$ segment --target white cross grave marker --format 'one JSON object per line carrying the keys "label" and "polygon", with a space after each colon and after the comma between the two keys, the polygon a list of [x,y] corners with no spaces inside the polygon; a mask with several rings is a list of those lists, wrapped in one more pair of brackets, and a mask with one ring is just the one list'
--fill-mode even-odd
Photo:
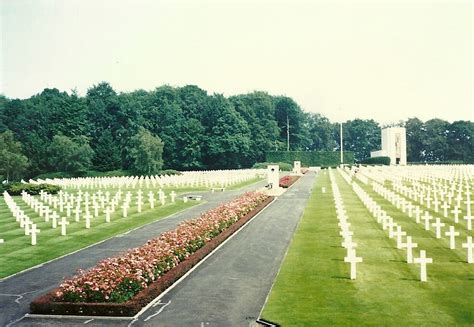
{"label": "white cross grave marker", "polygon": [[127,211],[129,206],[127,202],[124,202],[122,206],[123,212],[123,217],[126,218],[127,218]]}
{"label": "white cross grave marker", "polygon": [[61,216],[61,221],[57,224],[61,225],[61,234],[62,236],[66,236],[66,226],[70,224],[69,223],[64,215],[62,218]]}
{"label": "white cross grave marker", "polygon": [[448,210],[450,207],[450,206],[447,202],[443,202],[443,205],[441,207],[443,210],[443,214],[446,219],[448,216]]}
{"label": "white cross grave marker", "polygon": [[430,230],[430,221],[432,218],[428,212],[429,211],[425,211],[424,216],[420,217],[425,221],[425,230]]}
{"label": "white cross grave marker", "polygon": [[90,219],[93,217],[89,211],[86,211],[86,212],[84,216],[86,225],[86,229],[90,229]]}
{"label": "white cross grave marker", "polygon": [[454,210],[450,210],[452,211],[450,212],[454,214],[454,219],[455,223],[459,223],[459,214],[463,212],[458,208],[460,207],[456,206],[455,206]]}
{"label": "white cross grave marker", "polygon": [[80,217],[82,212],[80,205],[79,205],[74,209],[75,217],[75,221],[78,222],[80,221]]}
{"label": "white cross grave marker", "polygon": [[473,255],[474,243],[472,240],[472,236],[468,236],[467,238],[467,242],[466,243],[462,243],[462,247],[467,249],[467,262],[470,263],[474,263]]}
{"label": "white cross grave marker", "polygon": [[471,216],[469,213],[468,215],[463,218],[467,221],[467,228],[468,230],[472,230],[472,221],[474,218],[474,216]]}
{"label": "white cross grave marker", "polygon": [[445,235],[450,237],[450,249],[455,249],[455,237],[460,235],[460,232],[456,232],[454,226],[450,226],[448,232],[445,232]]}
{"label": "white cross grave marker", "polygon": [[399,225],[397,225],[397,229],[395,233],[394,231],[394,234],[397,238],[397,247],[398,249],[402,249],[403,240],[403,236],[407,234],[405,231],[402,231],[402,227]]}
{"label": "white cross grave marker", "polygon": [[109,223],[110,221],[110,215],[112,212],[112,211],[111,207],[106,207],[104,211],[105,211],[106,216],[105,217],[106,222]]}
{"label": "white cross grave marker", "polygon": [[350,263],[350,276],[351,280],[355,280],[356,278],[356,264],[362,262],[363,260],[363,258],[362,257],[358,257],[356,256],[356,252],[353,248],[349,253],[344,259],[344,262]]}
{"label": "white cross grave marker", "polygon": [[445,224],[441,222],[440,218],[436,218],[435,220],[436,222],[431,224],[434,228],[435,226],[436,238],[439,239],[441,238],[441,227],[444,227],[445,225]]}
{"label": "white cross grave marker", "polygon": [[171,198],[171,202],[174,203],[175,202],[176,194],[174,190],[170,193]]}
{"label": "white cross grave marker", "polygon": [[50,218],[52,219],[52,228],[57,228],[57,220],[59,217],[59,216],[56,211],[53,211],[53,212]]}
{"label": "white cross grave marker", "polygon": [[71,203],[67,203],[65,207],[66,209],[66,213],[67,217],[70,217],[71,215],[72,204]]}
{"label": "white cross grave marker", "polygon": [[32,224],[30,231],[31,237],[31,245],[36,245],[37,243],[37,233],[40,233],[40,230],[36,228],[36,224]]}
{"label": "white cross grave marker", "polygon": [[411,236],[407,236],[407,240],[406,243],[402,243],[401,247],[407,249],[407,263],[411,264],[412,262],[413,264],[413,248],[415,248],[419,245],[417,243],[413,243],[412,241],[412,237]]}
{"label": "white cross grave marker", "polygon": [[150,208],[153,209],[154,207],[155,200],[153,192],[150,191],[148,194],[148,199],[150,204]]}
{"label": "white cross grave marker", "polygon": [[416,264],[420,264],[420,279],[422,282],[426,282],[427,280],[427,274],[426,265],[433,262],[432,258],[427,258],[426,256],[426,252],[425,250],[421,250],[420,253],[420,257],[418,258],[414,258],[414,263]]}

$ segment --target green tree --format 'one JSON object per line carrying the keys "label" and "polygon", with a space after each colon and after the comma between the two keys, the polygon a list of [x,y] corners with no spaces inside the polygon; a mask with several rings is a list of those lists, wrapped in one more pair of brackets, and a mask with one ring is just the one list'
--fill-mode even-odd
{"label": "green tree", "polygon": [[305,119],[310,137],[309,150],[314,151],[330,151],[334,150],[336,146],[336,142],[333,136],[333,124],[329,120],[329,119],[317,113],[307,113]]}
{"label": "green tree", "polygon": [[280,150],[286,150],[288,147],[288,137],[289,139],[289,150],[291,151],[308,150],[310,144],[309,133],[307,129],[307,124],[305,124],[305,116],[302,110],[296,102],[292,98],[285,96],[279,96],[274,98],[275,106],[275,115],[280,132],[280,142],[284,143],[287,147]]}
{"label": "green tree", "polygon": [[423,160],[424,153],[424,149],[423,140],[425,128],[423,123],[420,119],[416,118],[411,118],[406,121],[405,126],[406,130],[407,150],[407,162],[419,162]]}
{"label": "green tree", "polygon": [[91,162],[94,153],[88,142],[87,138],[83,136],[72,138],[70,138],[64,135],[55,135],[48,149],[48,160],[51,168],[57,171],[62,171],[76,173],[89,170]]}
{"label": "green tree", "polygon": [[[360,161],[369,157],[370,157],[370,152],[381,148],[381,136],[380,127],[378,123],[371,119],[369,120],[355,119],[344,123],[343,124],[343,143],[344,147],[343,150],[354,152],[354,156],[357,161]],[[339,145],[339,137],[340,133],[339,124],[335,124],[334,127],[336,139]]]}
{"label": "green tree", "polygon": [[241,168],[243,165],[243,160],[250,147],[250,135],[248,127],[245,121],[224,96],[217,94],[211,97],[207,110],[203,115],[203,125],[206,132],[203,153],[203,161],[207,169]]}
{"label": "green tree", "polygon": [[10,180],[16,180],[20,179],[22,175],[25,171],[28,165],[28,161],[27,157],[22,154],[21,143],[15,140],[12,131],[8,130],[0,134],[0,172],[8,182]]}
{"label": "green tree", "polygon": [[117,149],[116,142],[114,139],[110,130],[106,130],[99,137],[95,145],[94,167],[100,171],[108,171],[117,169],[122,166],[122,159],[120,153]]}
{"label": "green tree", "polygon": [[456,121],[451,124],[449,128],[448,141],[448,147],[447,160],[461,160],[465,163],[474,163],[474,123],[469,121]]}
{"label": "green tree", "polygon": [[163,161],[162,157],[164,145],[159,136],[155,136],[143,127],[140,127],[137,134],[130,139],[130,144],[129,155],[133,170],[138,173],[148,175],[157,174],[163,166]]}
{"label": "green tree", "polygon": [[94,86],[87,91],[86,99],[86,103],[88,107],[88,119],[90,127],[87,132],[86,136],[90,138],[91,142],[91,146],[95,153],[93,160],[93,165],[99,169],[105,166],[115,169],[120,168],[120,165],[116,166],[111,166],[112,162],[104,163],[100,161],[104,158],[100,158],[96,156],[101,154],[98,147],[102,146],[104,141],[103,136],[106,130],[110,132],[113,140],[110,144],[109,152],[113,152],[112,158],[121,156],[123,148],[122,135],[124,122],[126,122],[127,116],[122,114],[122,104],[117,94],[111,86],[106,81]]}
{"label": "green tree", "polygon": [[423,161],[432,162],[440,161],[444,161],[448,159],[447,157],[449,145],[448,144],[449,126],[449,122],[439,119],[432,119],[424,122],[424,128],[422,136],[423,148]]}
{"label": "green tree", "polygon": [[249,94],[234,96],[229,99],[235,109],[245,121],[248,127],[250,135],[250,144],[247,152],[242,154],[242,164],[245,166],[251,166],[255,163],[264,161],[266,152],[275,149],[275,143],[279,137],[279,129],[274,114],[275,110],[273,100],[271,96],[264,92],[254,92]]}

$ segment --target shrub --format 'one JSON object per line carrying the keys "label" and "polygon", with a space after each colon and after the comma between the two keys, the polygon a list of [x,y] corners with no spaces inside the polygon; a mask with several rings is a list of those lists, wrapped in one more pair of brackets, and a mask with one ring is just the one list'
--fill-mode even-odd
{"label": "shrub", "polygon": [[42,190],[48,193],[53,194],[57,193],[62,189],[58,186],[49,184],[37,184],[17,183],[13,183],[5,185],[5,190],[11,195],[21,195],[22,191],[26,191],[28,193],[32,195],[38,195]]}
{"label": "shrub", "polygon": [[390,165],[390,157],[382,156],[378,156],[380,157],[375,157],[367,158],[361,161],[360,164],[375,165]]}
{"label": "shrub", "polygon": [[182,175],[182,173],[176,170],[170,169],[165,169],[167,170],[163,170],[158,174],[161,175]]}
{"label": "shrub", "polygon": [[292,171],[293,167],[291,162],[291,164],[284,162],[274,162],[276,163],[270,162],[264,162],[260,163],[255,163],[252,167],[252,168],[257,169],[266,169],[268,165],[279,165],[280,170],[285,171]]}

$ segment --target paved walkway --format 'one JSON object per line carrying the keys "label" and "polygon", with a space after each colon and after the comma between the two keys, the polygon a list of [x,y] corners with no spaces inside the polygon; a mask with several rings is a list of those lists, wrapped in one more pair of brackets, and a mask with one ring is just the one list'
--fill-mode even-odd
{"label": "paved walkway", "polygon": [[[252,324],[258,316],[298,221],[303,211],[314,180],[313,174],[304,177],[224,246],[209,258],[182,282],[162,298],[158,305],[147,310],[133,326],[147,325],[154,326],[239,326]],[[206,203],[141,228],[32,270],[0,282],[0,305],[2,309],[0,320],[2,326],[17,321],[14,325],[28,326],[35,325],[51,326],[78,325],[102,326],[107,325],[128,326],[130,321],[93,320],[88,323],[86,319],[70,320],[21,318],[28,312],[29,302],[37,296],[53,289],[64,276],[71,275],[78,269],[92,266],[99,260],[130,248],[143,244],[146,240],[174,227],[183,220],[192,218],[244,192],[262,186],[262,182],[239,191],[209,194],[205,196]]]}

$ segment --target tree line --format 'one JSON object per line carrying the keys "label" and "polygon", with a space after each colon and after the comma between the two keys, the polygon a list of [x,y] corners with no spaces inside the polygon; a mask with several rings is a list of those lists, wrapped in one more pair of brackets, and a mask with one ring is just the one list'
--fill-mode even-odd
{"label": "tree line", "polygon": [[[78,172],[92,169],[102,171],[123,169],[144,173],[153,173],[161,169],[185,170],[239,168],[248,167],[265,159],[265,152],[285,150],[298,151],[333,151],[339,149],[339,126],[320,114],[305,112],[291,97],[271,95],[265,92],[257,92],[227,97],[220,94],[209,94],[193,84],[182,87],[161,86],[152,91],[138,90],[131,92],[117,93],[106,81],[90,88],[83,98],[74,91],[69,94],[55,89],[48,89],[27,99],[10,99],[0,95],[0,148],[2,152],[0,160],[0,173],[6,174],[7,166],[14,166],[17,174],[23,166],[25,178],[55,171],[71,171]],[[413,162],[460,161],[473,162],[473,123],[469,121],[458,121],[451,123],[438,119],[423,122],[415,117],[399,123],[407,128],[408,160]],[[355,153],[355,160],[361,160],[371,155],[370,151],[380,149],[380,124],[373,120],[354,119],[343,123],[344,149]]]}

